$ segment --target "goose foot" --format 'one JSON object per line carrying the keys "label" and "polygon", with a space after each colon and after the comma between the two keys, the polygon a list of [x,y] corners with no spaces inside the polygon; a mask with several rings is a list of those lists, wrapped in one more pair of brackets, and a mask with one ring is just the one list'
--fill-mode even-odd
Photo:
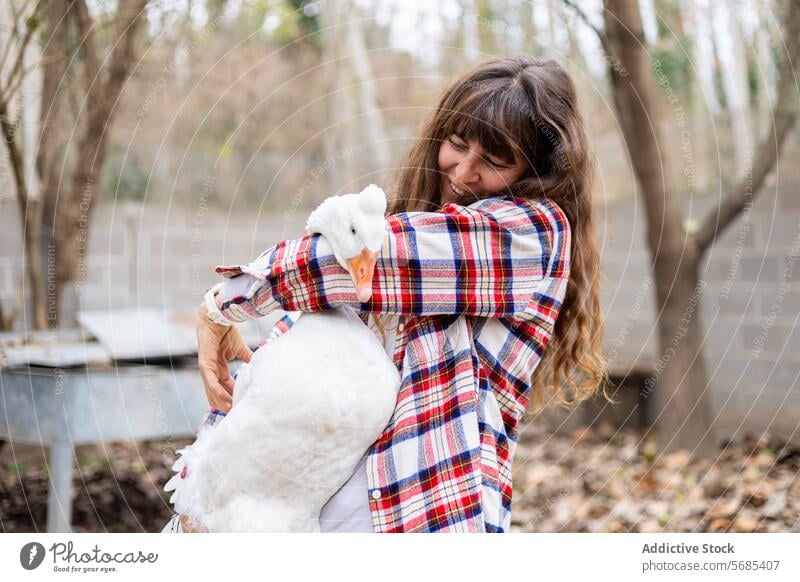
{"label": "goose foot", "polygon": [[192,522],[188,517],[184,515],[180,515],[179,518],[182,533],[208,533],[207,529]]}

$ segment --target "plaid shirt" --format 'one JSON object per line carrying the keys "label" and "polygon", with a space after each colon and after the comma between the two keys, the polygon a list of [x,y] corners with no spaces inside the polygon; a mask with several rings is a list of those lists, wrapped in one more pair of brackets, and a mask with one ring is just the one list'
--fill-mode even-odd
{"label": "plaid shirt", "polygon": [[[485,199],[466,207],[450,203],[437,213],[409,212],[387,217],[387,235],[375,271],[372,300],[359,304],[349,274],[337,263],[328,242],[318,234],[278,243],[249,264],[215,268],[225,278],[248,272],[257,279],[244,294],[225,301],[220,310],[231,321],[241,321],[281,309],[290,312],[312,312],[348,304],[362,314],[394,314],[398,323],[393,358],[402,376],[396,407],[388,426],[368,452],[367,471],[373,527],[378,532],[453,531],[501,532],[509,530],[512,492],[511,467],[521,417],[526,410],[532,388],[530,380],[553,331],[568,283],[571,232],[565,213],[547,197],[532,201],[507,196]],[[296,317],[290,314],[276,325],[272,338],[288,330]]]}

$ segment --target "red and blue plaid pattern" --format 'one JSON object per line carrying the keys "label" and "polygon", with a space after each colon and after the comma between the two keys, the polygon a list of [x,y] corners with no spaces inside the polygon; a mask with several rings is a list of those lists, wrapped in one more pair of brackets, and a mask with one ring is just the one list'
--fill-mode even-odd
{"label": "red and blue plaid pattern", "polygon": [[[374,529],[381,532],[439,531],[508,531],[512,494],[511,467],[520,419],[526,409],[532,389],[530,379],[553,332],[569,279],[570,229],[565,213],[547,197],[532,201],[510,197],[494,197],[467,206],[448,204],[438,213],[409,212],[387,217],[387,235],[376,267],[371,302],[359,304],[350,276],[336,261],[328,242],[317,234],[278,243],[249,264],[215,268],[225,278],[248,272],[258,279],[245,294],[226,301],[220,309],[226,318],[238,322],[280,309],[291,312],[309,312],[348,304],[361,313],[392,314],[398,326],[393,359],[403,375],[396,408],[388,426],[369,451],[367,469]],[[299,314],[289,314],[275,328],[273,336],[286,332]]]}

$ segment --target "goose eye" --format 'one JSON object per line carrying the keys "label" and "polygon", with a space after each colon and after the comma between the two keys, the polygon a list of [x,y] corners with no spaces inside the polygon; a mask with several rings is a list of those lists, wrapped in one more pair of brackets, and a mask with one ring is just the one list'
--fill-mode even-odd
{"label": "goose eye", "polygon": [[355,235],[356,235],[356,230],[354,226],[352,224],[350,228],[352,234]]}

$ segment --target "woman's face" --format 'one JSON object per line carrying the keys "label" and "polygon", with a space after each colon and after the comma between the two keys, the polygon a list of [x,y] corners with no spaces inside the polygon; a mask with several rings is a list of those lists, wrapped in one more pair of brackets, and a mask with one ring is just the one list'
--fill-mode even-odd
{"label": "woman's face", "polygon": [[476,140],[466,140],[456,135],[452,135],[441,144],[438,156],[438,165],[442,176],[441,195],[441,205],[452,203],[466,205],[488,196],[505,190],[523,176],[525,168],[524,161],[511,164],[483,150]]}

